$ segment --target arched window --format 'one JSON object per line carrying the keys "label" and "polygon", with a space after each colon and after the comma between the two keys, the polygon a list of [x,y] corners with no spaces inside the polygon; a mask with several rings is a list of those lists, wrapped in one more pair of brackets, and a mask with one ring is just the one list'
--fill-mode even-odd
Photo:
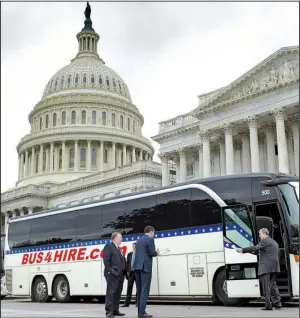
{"label": "arched window", "polygon": [[106,125],[106,112],[102,112],[102,125]]}
{"label": "arched window", "polygon": [[43,150],[43,160],[42,167],[42,171],[45,171],[46,169],[46,150]]}
{"label": "arched window", "polygon": [[96,148],[92,148],[92,153],[91,164],[91,168],[96,169],[97,167],[97,150]]}
{"label": "arched window", "polygon": [[82,115],[81,118],[82,116],[81,121],[82,124],[86,124],[86,112],[84,109],[82,112]]}
{"label": "arched window", "polygon": [[53,126],[54,128],[57,124],[57,115],[55,112],[53,115]]}
{"label": "arched window", "polygon": [[64,76],[62,76],[61,81],[61,86],[63,86],[64,82]]}
{"label": "arched window", "polygon": [[106,85],[109,86],[110,84],[108,77],[106,77]]}
{"label": "arched window", "polygon": [[58,169],[61,170],[62,168],[62,149],[59,149],[59,153],[58,164]]}
{"label": "arched window", "polygon": [[86,84],[86,74],[84,74],[83,79],[83,83]]}
{"label": "arched window", "polygon": [[114,78],[113,80],[113,86],[115,90],[116,88],[116,83]]}
{"label": "arched window", "polygon": [[133,132],[134,134],[136,130],[136,124],[134,120],[133,122],[133,126],[132,124]]}
{"label": "arched window", "polygon": [[55,90],[57,87],[58,81],[56,79],[55,84]]}
{"label": "arched window", "polygon": [[46,128],[50,127],[49,126],[49,115],[46,115]]}
{"label": "arched window", "polygon": [[70,169],[74,169],[74,164],[75,152],[74,148],[71,148],[69,152],[69,167]]}
{"label": "arched window", "polygon": [[102,76],[100,74],[99,79],[99,84],[102,85],[103,83]]}
{"label": "arched window", "polygon": [[68,80],[68,85],[72,84],[71,83],[71,75],[69,75]]}
{"label": "arched window", "polygon": [[128,117],[127,122],[127,128],[129,132],[130,130],[130,119]]}
{"label": "arched window", "polygon": [[78,84],[79,78],[78,74],[76,74],[75,80],[75,84]]}
{"label": "arched window", "polygon": [[121,164],[119,165],[123,166],[124,165],[123,156],[123,152],[121,152],[121,158],[120,156],[121,160]]}
{"label": "arched window", "polygon": [[80,151],[80,168],[84,169],[85,167],[86,169],[86,148],[81,148]]}
{"label": "arched window", "polygon": [[71,124],[76,124],[76,111],[73,110],[71,114]]}
{"label": "arched window", "polygon": [[107,165],[108,161],[108,150],[106,149],[104,149],[104,153],[103,158],[104,163],[106,163]]}
{"label": "arched window", "polygon": [[120,82],[118,82],[120,92],[122,92],[122,90]]}
{"label": "arched window", "polygon": [[92,124],[96,124],[96,120],[97,116],[96,118],[97,114],[96,116],[96,111],[92,111]]}
{"label": "arched window", "polygon": [[115,127],[115,115],[113,112],[111,116],[112,127]]}
{"label": "arched window", "polygon": [[38,150],[35,154],[35,164],[36,162],[35,169],[35,173],[38,173],[39,161],[39,153]]}
{"label": "arched window", "polygon": [[94,84],[95,80],[94,75],[91,75],[91,83]]}
{"label": "arched window", "polygon": [[124,125],[124,120],[122,114],[120,117],[120,128],[123,129]]}
{"label": "arched window", "polygon": [[66,113],[64,110],[62,113],[62,125],[66,125]]}
{"label": "arched window", "polygon": [[40,130],[43,129],[43,124],[42,117],[40,117]]}

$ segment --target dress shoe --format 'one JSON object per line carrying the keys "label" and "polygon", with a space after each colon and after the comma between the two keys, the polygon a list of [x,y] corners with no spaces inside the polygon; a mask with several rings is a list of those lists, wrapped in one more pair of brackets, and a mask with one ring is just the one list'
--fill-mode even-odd
{"label": "dress shoe", "polygon": [[129,307],[129,304],[125,304],[120,307]]}
{"label": "dress shoe", "polygon": [[280,309],[282,308],[282,304],[280,303],[275,304],[273,305],[275,309],[279,310]]}
{"label": "dress shoe", "polygon": [[109,313],[105,315],[107,316],[105,317],[109,318],[113,318],[115,316],[111,313]]}
{"label": "dress shoe", "polygon": [[146,313],[142,315],[137,316],[139,317],[137,318],[152,318],[153,316]]}
{"label": "dress shoe", "polygon": [[273,309],[274,308],[269,308],[263,307],[265,308],[261,308],[261,310],[272,311]]}
{"label": "dress shoe", "polygon": [[125,316],[125,314],[124,313],[120,313],[119,311],[115,312],[112,314],[115,316]]}

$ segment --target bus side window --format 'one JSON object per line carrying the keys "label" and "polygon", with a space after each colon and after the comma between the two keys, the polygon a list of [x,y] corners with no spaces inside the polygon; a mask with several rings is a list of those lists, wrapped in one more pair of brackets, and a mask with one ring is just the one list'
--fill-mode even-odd
{"label": "bus side window", "polygon": [[10,249],[26,247],[29,246],[30,223],[30,220],[25,220],[27,221],[19,222],[14,222],[9,224],[8,233],[8,244]]}
{"label": "bus side window", "polygon": [[104,238],[110,238],[112,233],[115,232],[121,232],[123,235],[125,231],[125,213],[126,203],[121,202],[119,203],[115,203],[101,206],[102,216],[101,237]]}
{"label": "bus side window", "polygon": [[102,238],[101,237],[101,208],[99,205],[98,207],[94,207],[86,209],[80,210],[78,212],[77,226],[76,233],[77,239],[80,241],[98,239]]}
{"label": "bus side window", "polygon": [[222,223],[221,211],[220,207],[217,202],[206,193],[201,190],[197,189],[192,189],[191,215],[192,226],[195,227],[200,226],[204,226],[220,224]]}
{"label": "bus side window", "polygon": [[144,234],[144,228],[148,225],[154,226],[153,221],[153,215],[156,208],[156,196],[149,196],[151,197],[146,197],[134,200],[129,200],[124,207],[126,207],[126,227],[125,231],[126,235],[139,234]]}
{"label": "bus side window", "polygon": [[174,229],[178,229],[187,228],[191,226],[190,208],[191,196],[191,190],[182,190],[179,191],[162,194],[157,195],[157,208],[154,214],[154,228],[158,231],[162,231]]}

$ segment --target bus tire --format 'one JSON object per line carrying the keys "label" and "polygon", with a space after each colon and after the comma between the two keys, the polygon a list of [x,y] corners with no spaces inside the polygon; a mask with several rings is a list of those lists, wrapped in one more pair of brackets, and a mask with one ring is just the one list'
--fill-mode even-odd
{"label": "bus tire", "polygon": [[223,269],[218,272],[214,282],[214,286],[215,294],[219,301],[225,306],[239,306],[243,304],[244,299],[240,298],[228,298],[227,294],[226,285],[226,280],[225,269]]}
{"label": "bus tire", "polygon": [[34,279],[34,281],[32,287],[31,300],[35,302],[47,302],[52,298],[48,296],[48,290],[47,283],[44,277],[43,276],[39,276]]}
{"label": "bus tire", "polygon": [[55,278],[55,279],[53,287],[53,293],[56,300],[60,303],[65,303],[69,301],[70,299],[70,289],[68,280],[65,275],[60,275]]}

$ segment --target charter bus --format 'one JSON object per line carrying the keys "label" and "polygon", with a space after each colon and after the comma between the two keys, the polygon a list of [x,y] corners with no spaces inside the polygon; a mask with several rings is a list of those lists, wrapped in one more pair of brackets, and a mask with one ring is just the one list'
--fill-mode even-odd
{"label": "charter bus", "polygon": [[[215,177],[193,181],[138,193],[124,195],[86,204],[45,211],[9,219],[6,231],[5,250],[6,283],[8,291],[14,295],[31,296],[32,301],[45,302],[54,298],[60,303],[82,298],[96,298],[103,301],[106,290],[106,282],[104,278],[103,249],[105,244],[109,243],[112,232],[118,231],[123,234],[122,250],[125,256],[131,251],[133,243],[141,236],[146,225],[153,225],[156,230],[155,237],[156,247],[166,252],[162,255],[154,258],[150,299],[200,300],[209,298],[214,302],[229,306],[236,306],[261,296],[261,290],[257,273],[258,256],[254,254],[238,254],[233,247],[246,247],[257,243],[259,229],[266,226],[280,247],[280,261],[281,271],[278,284],[283,299],[299,299],[299,179],[284,175],[262,173]],[[124,282],[123,295],[126,291],[126,281]]]}
{"label": "charter bus", "polygon": [[5,298],[7,295],[7,291],[6,291],[4,275],[5,275],[4,262],[4,251],[5,239],[5,235],[3,234],[1,234],[1,261],[0,265],[1,269],[1,300]]}

